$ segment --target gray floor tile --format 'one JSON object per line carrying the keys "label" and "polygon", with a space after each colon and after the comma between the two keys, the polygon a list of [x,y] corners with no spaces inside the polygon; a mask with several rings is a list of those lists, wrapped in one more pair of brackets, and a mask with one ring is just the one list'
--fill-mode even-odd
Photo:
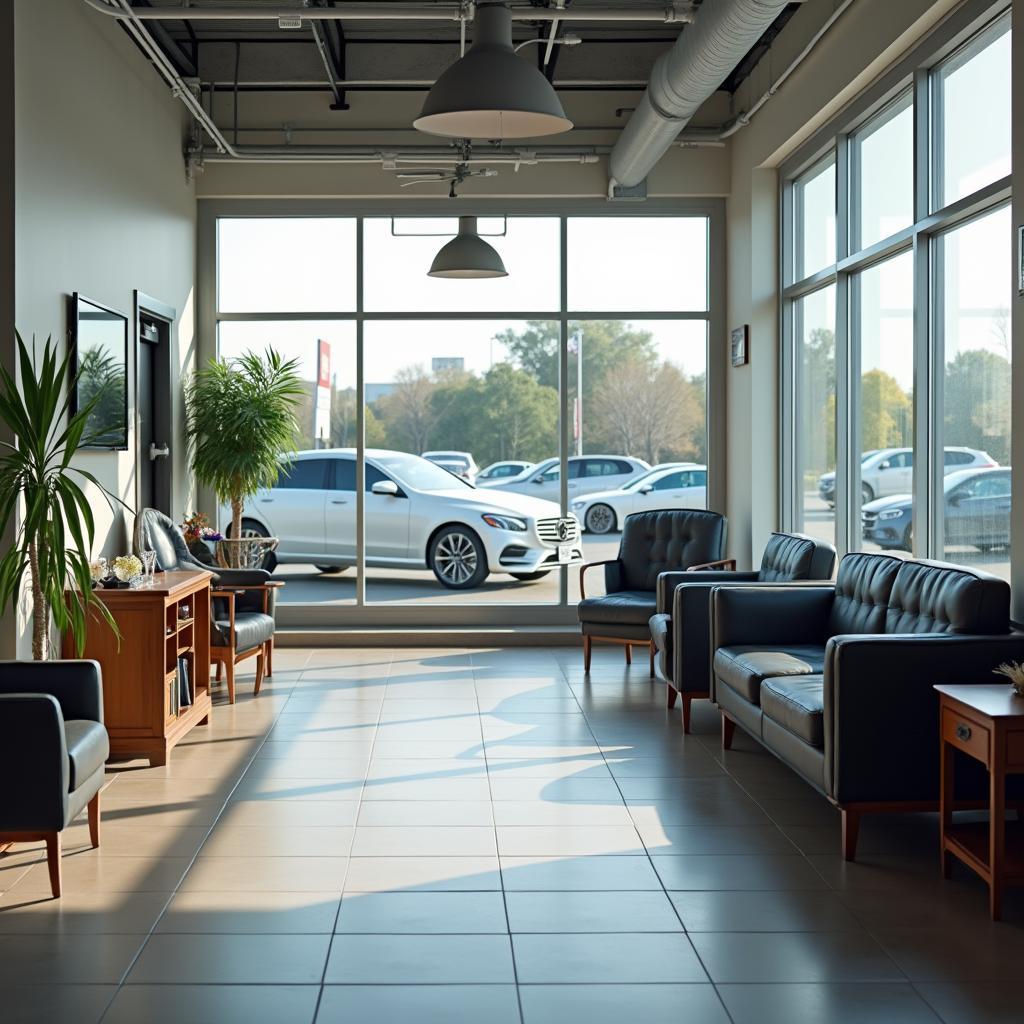
{"label": "gray floor tile", "polygon": [[685,935],[617,933],[613,934],[523,934],[512,936],[517,975],[520,984],[599,984],[612,982],[633,983],[707,982],[707,976]]}
{"label": "gray floor tile", "polygon": [[393,986],[328,985],[324,989],[316,1024],[355,1024],[359,1022],[378,1022],[382,1024],[404,1021],[426,1024],[517,1024],[520,1018],[515,985],[435,985]]}
{"label": "gray floor tile", "polygon": [[739,855],[721,856],[688,855],[655,857],[653,863],[667,890],[826,890],[826,883],[803,858],[795,855],[765,855],[761,856]]}
{"label": "gray floor tile", "polygon": [[524,1024],[564,1024],[577,1021],[589,1024],[622,1024],[626,1021],[648,1024],[729,1024],[729,1019],[713,987],[708,984],[604,984],[595,986],[575,985],[522,985],[520,989]]}
{"label": "gray floor tile", "polygon": [[117,990],[114,986],[95,984],[65,984],[59,985],[43,982],[37,985],[11,984],[0,984],[0,999],[2,1003],[4,1024],[41,1024],[58,1021],[62,1024],[98,1024],[108,1004]]}
{"label": "gray floor tile", "polygon": [[312,1024],[320,989],[318,985],[294,986],[254,985],[174,985],[128,985],[120,990],[104,1020],[106,1024],[225,1024]]}
{"label": "gray floor tile", "polygon": [[335,936],[325,977],[325,983],[388,985],[419,984],[492,984],[513,983],[515,979],[508,935],[360,935],[340,934]]}
{"label": "gray floor tile", "polygon": [[117,984],[121,981],[145,939],[144,935],[33,934],[0,936],[0,991],[10,985]]}
{"label": "gray floor tile", "polygon": [[177,893],[159,921],[156,930],[161,933],[322,934],[332,933],[340,902],[340,894],[335,892],[226,892],[197,891]]}
{"label": "gray floor tile", "polygon": [[1024,984],[1017,982],[948,982],[917,984],[916,989],[946,1024],[1020,1024],[1024,1005]]}
{"label": "gray floor tile", "polygon": [[611,856],[567,857],[501,857],[501,875],[506,891],[541,890],[573,891],[578,890],[661,890],[662,885],[647,856]]}
{"label": "gray floor tile", "polygon": [[688,931],[754,932],[862,930],[862,925],[835,894],[815,891],[790,890],[781,892],[761,891],[672,891],[669,895]]}
{"label": "gray floor tile", "polygon": [[348,893],[342,901],[336,930],[341,933],[382,933],[387,934],[408,933],[413,934],[436,933],[468,934],[483,933],[506,934],[507,928],[504,900],[500,892],[381,892],[377,893]]}
{"label": "gray floor tile", "polygon": [[984,921],[975,926],[947,929],[938,929],[927,927],[888,929],[880,929],[874,932],[879,942],[911,980],[933,982],[956,981],[1014,981],[1019,979],[1024,958],[1024,933],[1014,926]]}
{"label": "gray floor tile", "polygon": [[509,927],[513,933],[662,932],[680,932],[682,927],[669,899],[661,892],[655,891],[605,892],[507,892],[506,899]]}
{"label": "gray floor tile", "polygon": [[719,985],[718,991],[735,1024],[938,1024],[939,1019],[909,983],[877,983],[873,984],[783,984]]}

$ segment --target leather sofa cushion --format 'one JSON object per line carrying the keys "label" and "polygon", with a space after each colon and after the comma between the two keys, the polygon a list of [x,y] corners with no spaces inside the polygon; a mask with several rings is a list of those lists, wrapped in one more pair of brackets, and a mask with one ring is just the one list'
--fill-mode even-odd
{"label": "leather sofa cushion", "polygon": [[767,649],[763,646],[738,646],[719,648],[714,655],[714,671],[716,676],[754,705],[759,703],[762,681],[768,678],[822,674],[824,665],[824,647],[816,645],[802,645],[780,646],[775,649]]}
{"label": "leather sofa cushion", "polygon": [[823,681],[820,673],[804,676],[767,678],[761,683],[760,697],[761,707],[764,715],[807,743],[819,749],[824,748],[823,713]]}
{"label": "leather sofa cushion", "polygon": [[1006,582],[992,575],[942,563],[923,560],[909,560],[902,563],[896,576],[889,601],[884,630],[888,633],[939,633],[1002,634],[1009,631],[1010,587]]}
{"label": "leather sofa cushion", "polygon": [[[273,636],[276,623],[272,617],[261,612],[235,612],[235,643],[234,648],[236,652],[248,651],[258,646]],[[214,639],[218,646],[230,647],[230,622],[227,618],[214,621]]]}
{"label": "leather sofa cushion", "polygon": [[857,552],[846,554],[841,561],[836,582],[834,598],[826,635],[877,633],[884,632],[889,600],[898,571],[904,562],[891,556]]}
{"label": "leather sofa cushion", "polygon": [[788,534],[774,533],[769,540],[762,557],[758,578],[759,582],[785,582],[808,579],[815,546],[810,539]]}
{"label": "leather sofa cushion", "polygon": [[103,725],[93,720],[65,720],[64,726],[69,763],[69,792],[73,792],[103,766],[109,754],[109,741],[107,732]]}
{"label": "leather sofa cushion", "polygon": [[624,590],[601,597],[587,598],[580,602],[578,608],[579,621],[614,625],[619,624],[646,625],[656,611],[656,599],[654,591],[642,591]]}
{"label": "leather sofa cushion", "polygon": [[663,572],[677,570],[720,559],[725,547],[726,519],[718,513],[696,510],[664,510],[631,514],[625,520],[618,557],[621,568],[623,590],[644,590],[655,591],[658,575]]}

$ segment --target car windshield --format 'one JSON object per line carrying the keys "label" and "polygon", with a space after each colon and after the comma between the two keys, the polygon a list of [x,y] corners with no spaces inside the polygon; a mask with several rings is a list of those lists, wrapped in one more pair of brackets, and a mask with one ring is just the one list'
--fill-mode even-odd
{"label": "car windshield", "polygon": [[666,467],[662,466],[651,470],[647,470],[632,478],[618,488],[623,491],[632,491],[636,489],[651,478],[664,472]]}
{"label": "car windshield", "polygon": [[472,485],[440,466],[429,460],[418,456],[401,453],[394,453],[386,455],[373,455],[373,462],[413,490],[428,491],[442,491],[460,487],[472,489]]}

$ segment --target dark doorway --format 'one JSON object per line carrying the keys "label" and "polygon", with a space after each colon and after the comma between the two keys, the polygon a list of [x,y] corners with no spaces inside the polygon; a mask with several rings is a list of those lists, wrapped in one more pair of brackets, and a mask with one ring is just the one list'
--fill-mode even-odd
{"label": "dark doorway", "polygon": [[136,291],[136,399],[137,451],[137,508],[155,508],[171,516],[171,486],[174,458],[171,410],[172,365],[171,333],[176,314],[173,308]]}

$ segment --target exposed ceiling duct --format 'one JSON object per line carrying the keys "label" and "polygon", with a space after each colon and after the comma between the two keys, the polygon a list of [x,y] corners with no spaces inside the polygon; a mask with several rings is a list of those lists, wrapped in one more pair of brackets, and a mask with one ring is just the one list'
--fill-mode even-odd
{"label": "exposed ceiling duct", "polygon": [[788,0],[706,0],[693,22],[680,36],[674,47],[655,62],[648,87],[613,149],[610,158],[610,195],[616,185],[632,187],[640,184],[659,160],[668,150],[696,111],[715,91],[787,5]]}

